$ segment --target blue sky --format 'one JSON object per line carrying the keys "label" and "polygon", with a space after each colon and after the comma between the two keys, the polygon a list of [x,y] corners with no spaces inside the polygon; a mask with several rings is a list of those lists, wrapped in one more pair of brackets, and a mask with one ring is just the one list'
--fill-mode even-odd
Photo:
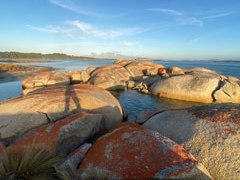
{"label": "blue sky", "polygon": [[123,0],[119,1],[115,0],[1,0],[0,3],[0,51],[12,51],[49,53],[58,52],[76,55],[88,55],[92,53],[100,54],[110,52],[117,52],[121,54],[166,59],[240,59],[240,0]]}

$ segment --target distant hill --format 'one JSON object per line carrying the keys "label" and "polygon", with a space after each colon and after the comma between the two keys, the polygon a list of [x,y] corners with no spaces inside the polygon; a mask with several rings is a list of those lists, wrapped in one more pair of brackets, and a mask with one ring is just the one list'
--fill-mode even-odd
{"label": "distant hill", "polygon": [[30,53],[12,52],[0,52],[0,59],[78,59],[91,60],[96,59],[98,58],[89,57],[79,56],[75,56],[59,53],[48,54],[34,53]]}

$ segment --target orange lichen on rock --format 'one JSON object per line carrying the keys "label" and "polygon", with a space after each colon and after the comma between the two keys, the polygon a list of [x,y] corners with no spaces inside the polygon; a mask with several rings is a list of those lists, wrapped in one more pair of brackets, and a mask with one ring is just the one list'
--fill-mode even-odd
{"label": "orange lichen on rock", "polygon": [[158,133],[133,123],[127,122],[116,126],[111,133],[104,136],[97,141],[89,151],[82,163],[80,167],[80,171],[83,177],[95,177],[97,173],[99,176],[108,178],[112,177],[125,178],[146,178],[163,177],[165,178],[176,177],[180,175],[189,173],[198,163],[191,154],[185,151],[184,148],[167,138]]}
{"label": "orange lichen on rock", "polygon": [[[101,115],[93,115],[86,113],[78,113],[67,117],[54,123],[50,123],[36,128],[31,130],[21,137],[19,138],[6,149],[9,151],[13,151],[20,152],[26,149],[30,146],[37,146],[58,154],[62,154],[66,155],[70,148],[70,153],[74,148],[72,146],[77,147],[93,135],[98,131],[101,121]],[[90,127],[86,125],[88,120],[92,124]],[[84,128],[89,128],[89,130],[83,131]],[[80,128],[78,132],[76,132],[76,128]],[[80,122],[86,120],[86,122],[82,123]],[[91,133],[87,132],[90,131]],[[82,125],[82,127],[79,126]]]}
{"label": "orange lichen on rock", "polygon": [[229,104],[220,105],[222,104],[217,104],[213,106],[215,107],[213,108],[210,107],[214,105],[205,106],[195,107],[194,107],[188,110],[193,114],[193,115],[199,118],[214,122],[229,122],[234,123],[238,125],[240,125],[240,105],[238,104]]}

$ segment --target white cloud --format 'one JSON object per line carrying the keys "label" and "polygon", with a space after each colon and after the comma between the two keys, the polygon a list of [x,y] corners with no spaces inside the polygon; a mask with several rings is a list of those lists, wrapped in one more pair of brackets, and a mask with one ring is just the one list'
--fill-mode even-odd
{"label": "white cloud", "polygon": [[39,27],[31,25],[25,25],[30,28],[38,31],[50,33],[55,34],[67,34],[72,32],[72,30],[70,29],[64,29],[58,26],[54,27],[55,26],[50,25],[46,27]]}
{"label": "white cloud", "polygon": [[201,18],[204,19],[214,19],[224,17],[229,16],[235,13],[231,12],[228,12],[226,13],[222,13],[208,16]]}
{"label": "white cloud", "polygon": [[193,17],[183,17],[185,18],[177,19],[177,23],[181,25],[191,25],[201,27],[203,27],[203,21],[197,18]]}
{"label": "white cloud", "polygon": [[112,14],[104,14],[96,12],[94,12],[90,10],[85,7],[81,6],[78,4],[77,4],[72,0],[49,0],[49,2],[60,7],[74,12],[77,13],[87,16],[98,18],[103,18],[107,19],[112,18],[116,18],[121,17],[126,15],[127,13]]}
{"label": "white cloud", "polygon": [[65,9],[78,13],[88,16],[94,17],[98,17],[101,15],[96,13],[95,13],[82,8],[76,4],[71,0],[49,0],[49,2],[51,2],[53,4]]}
{"label": "white cloud", "polygon": [[76,20],[74,21],[67,21],[66,23],[70,25],[71,25],[82,34],[85,35],[92,36],[103,39],[112,39],[116,38],[120,36],[127,35],[136,35],[136,34],[144,32],[145,31],[139,28],[129,28],[112,30],[108,29],[100,29],[91,25],[91,24],[79,21],[80,20]]}
{"label": "white cloud", "polygon": [[134,41],[125,41],[121,42],[121,44],[122,45],[129,48],[131,47],[136,48],[142,49],[143,47],[143,45],[138,42]]}
{"label": "white cloud", "polygon": [[135,42],[128,41],[124,41],[123,40],[122,45],[129,47],[131,47],[135,45],[137,43]]}
{"label": "white cloud", "polygon": [[156,8],[150,8],[146,10],[150,11],[157,12],[167,13],[173,15],[180,16],[184,14],[180,12],[172,9],[168,9]]}

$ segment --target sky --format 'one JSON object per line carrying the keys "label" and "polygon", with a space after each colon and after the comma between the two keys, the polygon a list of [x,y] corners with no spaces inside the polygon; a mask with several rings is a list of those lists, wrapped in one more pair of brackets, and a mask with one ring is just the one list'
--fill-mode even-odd
{"label": "sky", "polygon": [[55,52],[76,55],[107,54],[111,52],[132,56],[137,56],[162,59],[185,60],[223,59],[236,60],[240,59],[240,0],[10,0],[0,0],[0,51],[38,52],[43,53],[53,53]]}

